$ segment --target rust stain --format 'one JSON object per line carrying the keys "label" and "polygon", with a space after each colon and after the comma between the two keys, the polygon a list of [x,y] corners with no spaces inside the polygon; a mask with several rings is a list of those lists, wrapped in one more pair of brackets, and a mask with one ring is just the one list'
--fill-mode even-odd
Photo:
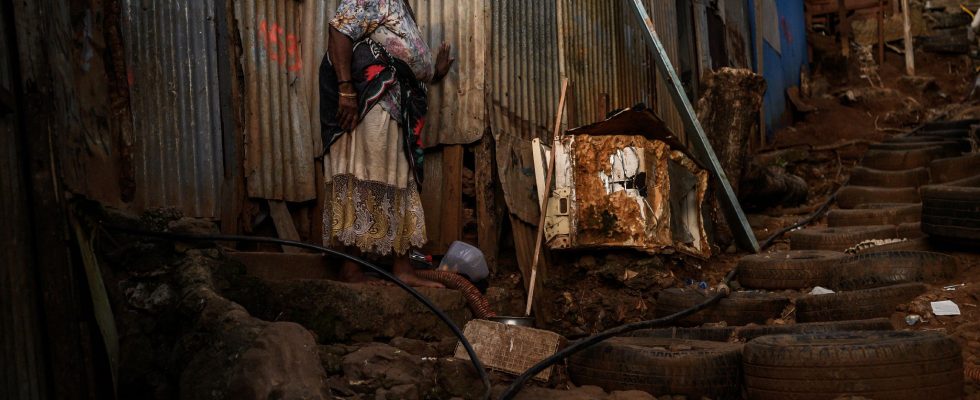
{"label": "rust stain", "polygon": [[[583,246],[616,245],[643,247],[654,245],[649,239],[654,238],[661,244],[669,243],[669,226],[659,221],[670,221],[667,206],[666,144],[649,140],[639,135],[618,135],[614,136],[578,136],[574,144],[573,151],[575,161],[575,189],[578,214],[576,225],[576,243]],[[624,191],[618,191],[611,194],[607,193],[600,176],[612,174],[611,157],[621,150],[629,147],[635,148],[643,153],[644,169],[647,173],[645,182],[647,194],[643,205]],[[666,234],[667,241],[662,240]]]}

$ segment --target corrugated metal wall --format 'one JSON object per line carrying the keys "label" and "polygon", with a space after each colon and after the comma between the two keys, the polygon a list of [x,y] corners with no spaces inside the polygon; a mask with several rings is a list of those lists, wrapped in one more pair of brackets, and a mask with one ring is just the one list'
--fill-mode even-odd
{"label": "corrugated metal wall", "polygon": [[574,86],[576,121],[569,121],[574,125],[584,125],[597,122],[605,117],[601,115],[599,96],[607,95],[609,110],[632,106],[641,102],[651,106],[655,103],[655,66],[649,52],[633,21],[632,10],[621,1],[586,1],[560,0],[562,4],[560,17],[566,72]]}
{"label": "corrugated metal wall", "polygon": [[184,2],[123,0],[123,33],[131,79],[130,85],[135,137],[136,207],[141,208],[177,206],[186,216],[216,218],[220,215],[220,190],[224,171],[218,93],[217,61],[214,1],[194,1]]}
{"label": "corrugated metal wall", "polygon": [[[804,11],[802,2],[791,0],[775,0],[778,11],[778,18],[781,53],[777,52],[768,42],[764,41],[763,48],[763,73],[768,86],[764,99],[764,109],[766,116],[767,136],[771,137],[786,121],[785,114],[787,110],[785,90],[800,84],[800,73],[808,64],[808,54]],[[754,7],[749,10],[749,21],[755,34],[762,32],[755,24],[755,14]]]}
{"label": "corrugated metal wall", "polygon": [[423,136],[425,146],[434,146],[440,144],[469,144],[481,139],[487,126],[486,109],[487,72],[489,68],[486,55],[489,42],[490,0],[447,1],[443,0],[411,0],[411,4],[424,37],[432,49],[434,58],[442,41],[449,42],[453,47],[452,53],[457,59],[449,75],[439,84],[429,86],[429,111]]}
{"label": "corrugated metal wall", "polygon": [[[234,3],[245,56],[242,60],[246,83],[246,170],[249,197],[305,201],[315,198],[314,161],[322,146],[319,131],[318,67],[327,50],[328,23],[336,11],[338,0],[314,1],[245,0]],[[440,84],[430,86],[429,112],[424,137],[426,146],[473,143],[482,136],[486,126],[486,52],[490,4],[486,1],[449,1],[413,0],[412,4],[424,36],[435,51],[444,39],[452,44],[456,63],[450,75]]]}
{"label": "corrugated metal wall", "polygon": [[548,138],[553,127],[559,93],[560,79],[556,1],[531,2],[520,0],[502,0],[493,3],[490,46],[490,62],[489,107],[491,127],[496,141],[496,156],[500,178],[508,207],[512,213],[525,222],[536,225],[539,216],[530,148],[530,140],[534,138]]}
{"label": "corrugated metal wall", "polygon": [[[573,84],[575,93],[575,108],[580,124],[598,122],[601,95],[609,95],[608,109],[629,107],[641,102],[655,108],[658,114],[679,137],[684,138],[683,122],[669,95],[665,81],[656,77],[655,65],[643,37],[645,30],[635,20],[632,8],[620,1],[589,0],[585,1],[559,0],[561,4],[560,17],[566,72]],[[657,32],[676,68],[679,68],[679,47],[678,14],[674,1],[646,0],[645,5],[653,18]]]}
{"label": "corrugated metal wall", "polygon": [[314,199],[316,195],[314,160],[322,149],[319,131],[317,84],[318,80],[317,72],[322,56],[326,52],[328,16],[336,9],[336,1],[239,0],[235,2],[235,13],[242,42],[242,61],[245,78],[245,105],[246,109],[245,162],[248,196],[253,197],[300,202]]}
{"label": "corrugated metal wall", "polygon": [[[679,66],[679,36],[677,22],[676,2],[671,0],[645,0],[645,6],[653,18],[655,29],[666,51],[669,58],[674,65],[676,71]],[[667,81],[658,75],[656,95],[657,103],[656,109],[658,114],[681,141],[686,143],[686,135],[683,121],[677,108],[671,99]],[[640,26],[636,23],[635,18],[631,18],[630,23],[640,35]]]}
{"label": "corrugated metal wall", "polygon": [[[563,67],[572,84],[574,119],[568,122],[583,124],[594,122],[600,118],[600,95],[609,95],[609,109],[628,107],[641,102],[653,107],[679,137],[683,138],[683,123],[663,80],[656,77],[654,63],[643,37],[645,31],[636,22],[631,9],[621,2],[565,0],[530,2],[508,0],[494,3],[492,9],[489,97],[491,127],[497,141],[497,160],[508,206],[513,213],[526,222],[536,224],[538,214],[530,156],[529,141],[533,138],[550,138]],[[672,60],[676,62],[679,54],[678,43],[677,12],[673,1],[647,0],[646,4],[654,19],[658,32]]]}

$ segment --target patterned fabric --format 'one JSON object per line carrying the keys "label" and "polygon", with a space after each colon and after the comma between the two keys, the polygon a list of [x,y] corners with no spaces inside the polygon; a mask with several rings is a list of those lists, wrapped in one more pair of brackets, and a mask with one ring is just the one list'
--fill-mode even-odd
{"label": "patterned fabric", "polygon": [[383,256],[393,253],[404,256],[410,248],[423,246],[426,241],[423,210],[418,190],[414,180],[410,180],[407,188],[401,189],[382,183],[357,179],[354,175],[335,175],[332,181],[327,184],[327,196],[325,200],[324,221],[325,244],[339,243],[346,246],[355,246],[363,252]]}
{"label": "patterned fabric", "polygon": [[335,29],[351,38],[354,43],[369,37],[382,45],[393,56],[407,63],[419,81],[429,82],[434,72],[434,66],[430,50],[403,0],[341,0],[335,16],[330,23]]}
{"label": "patterned fabric", "polygon": [[[399,118],[395,118],[400,124],[403,130],[404,150],[417,182],[421,184],[423,177],[423,159],[424,151],[421,135],[427,111],[427,94],[425,85],[416,79],[405,62],[391,56],[383,46],[371,39],[366,39],[354,44],[352,62],[352,81],[358,93],[360,120],[389,93],[398,93]],[[339,104],[339,87],[336,74],[328,56],[324,58],[320,71],[321,107],[321,132],[326,154],[330,147],[343,131],[337,119]]]}

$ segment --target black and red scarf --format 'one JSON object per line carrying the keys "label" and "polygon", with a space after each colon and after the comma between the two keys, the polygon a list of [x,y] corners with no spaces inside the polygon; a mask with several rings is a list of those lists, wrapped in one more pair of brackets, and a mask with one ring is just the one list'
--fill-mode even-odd
{"label": "black and red scarf", "polygon": [[[418,80],[409,65],[403,61],[390,55],[382,45],[371,39],[364,39],[354,44],[352,59],[352,82],[358,94],[359,104],[359,122],[396,84],[401,93],[395,95],[399,100],[402,134],[406,156],[414,172],[417,183],[421,184],[423,177],[423,148],[421,135],[427,111],[427,94],[425,84]],[[328,55],[324,55],[319,72],[321,135],[323,139],[323,154],[327,154],[331,145],[344,133],[337,118],[339,106],[339,86],[336,73]]]}

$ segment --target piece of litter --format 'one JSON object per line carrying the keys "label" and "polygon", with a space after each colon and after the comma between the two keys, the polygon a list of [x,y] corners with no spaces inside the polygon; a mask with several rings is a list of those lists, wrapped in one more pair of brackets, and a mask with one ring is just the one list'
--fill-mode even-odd
{"label": "piece of litter", "polygon": [[911,315],[906,316],[905,321],[909,326],[913,326],[920,322],[922,320],[920,315],[913,314],[909,314]]}
{"label": "piece of litter", "polygon": [[818,295],[831,294],[835,293],[834,291],[829,289],[818,286],[812,289],[810,293],[812,295]]}
{"label": "piece of litter", "polygon": [[960,309],[953,301],[945,301],[931,302],[931,306],[934,314],[938,316],[951,316],[960,315]]}
{"label": "piece of litter", "polygon": [[952,285],[944,286],[944,290],[947,291],[954,291],[961,287],[965,287],[967,285],[965,284],[955,284],[957,285]]}

